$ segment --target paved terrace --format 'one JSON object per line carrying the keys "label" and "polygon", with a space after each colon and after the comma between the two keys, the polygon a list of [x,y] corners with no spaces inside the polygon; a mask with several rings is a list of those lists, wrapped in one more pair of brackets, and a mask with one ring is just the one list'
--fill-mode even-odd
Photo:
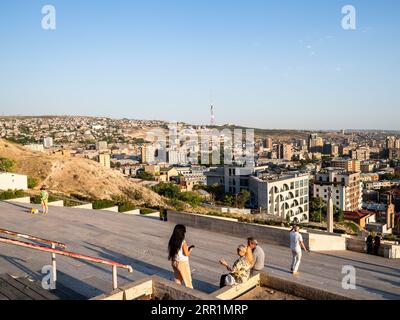
{"label": "paved terrace", "polygon": [[[113,260],[133,266],[134,272],[130,274],[125,270],[118,270],[119,285],[155,274],[168,279],[172,279],[172,274],[166,251],[167,243],[174,225],[153,218],[138,216],[130,216],[101,211],[61,208],[52,207],[48,216],[32,215],[27,211],[33,206],[0,202],[0,228],[12,230],[66,243],[69,250],[84,254]],[[291,256],[289,248],[260,243],[267,254],[265,271],[286,278],[294,279],[302,283],[359,299],[400,299],[400,261],[392,260],[351,252],[305,253],[300,274],[294,277],[288,272]],[[236,245],[243,242],[248,235],[244,234],[243,239],[197,229],[188,228],[188,243],[197,245],[190,262],[193,270],[194,286],[204,292],[211,292],[217,289],[220,275],[226,271],[217,263],[221,257],[234,262]],[[111,267],[58,256],[58,279],[60,283],[88,298],[111,290]],[[10,245],[0,244],[0,274],[8,273],[17,276],[28,276],[41,279],[40,271],[43,266],[51,264],[50,254]],[[357,271],[357,290],[346,291],[341,288],[341,271],[343,265],[353,265]]]}

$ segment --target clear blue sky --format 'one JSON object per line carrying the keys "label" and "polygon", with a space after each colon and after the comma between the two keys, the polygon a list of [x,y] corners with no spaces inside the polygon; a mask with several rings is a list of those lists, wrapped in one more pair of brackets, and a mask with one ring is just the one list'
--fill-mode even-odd
{"label": "clear blue sky", "polygon": [[[238,124],[266,128],[330,129],[334,128],[399,129],[400,109],[400,1],[396,0],[282,0],[278,1],[260,0],[87,0],[83,1],[73,0],[0,0],[0,114],[71,114],[186,121],[193,123],[208,123],[210,99],[214,103],[217,122]],[[57,31],[44,31],[41,27],[41,7],[46,4],[54,4],[57,10]],[[357,31],[346,31],[341,28],[341,7],[351,3],[357,10]]]}

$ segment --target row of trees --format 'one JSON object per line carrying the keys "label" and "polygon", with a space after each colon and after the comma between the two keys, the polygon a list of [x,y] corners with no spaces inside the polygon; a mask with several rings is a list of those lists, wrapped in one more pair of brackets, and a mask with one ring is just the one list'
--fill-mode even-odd
{"label": "row of trees", "polygon": [[161,183],[153,187],[153,191],[154,191],[160,195],[168,198],[174,201],[170,203],[177,203],[177,201],[181,201],[189,204],[193,207],[197,207],[201,204],[202,200],[201,196],[194,192],[181,192],[181,191],[178,185],[170,183]]}
{"label": "row of trees", "polygon": [[243,208],[247,206],[249,202],[250,198],[250,192],[246,190],[241,190],[238,194],[228,193],[225,192],[224,186],[219,185],[215,184],[211,186],[198,186],[198,188],[206,191],[212,195],[214,201],[218,204],[230,207],[234,207]]}

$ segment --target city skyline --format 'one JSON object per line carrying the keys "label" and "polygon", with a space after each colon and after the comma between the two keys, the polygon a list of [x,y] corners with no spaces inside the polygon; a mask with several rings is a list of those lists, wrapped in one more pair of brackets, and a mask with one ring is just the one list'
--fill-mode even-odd
{"label": "city skyline", "polygon": [[0,51],[0,102],[2,114],[40,115],[45,114],[54,115],[68,113],[72,115],[104,116],[115,118],[175,120],[195,124],[209,124],[209,108],[212,100],[217,125],[232,123],[241,126],[272,129],[337,130],[342,128],[382,130],[399,130],[396,119],[400,116],[397,75],[400,70],[397,60],[400,53],[398,29],[399,25],[395,8],[399,8],[399,2],[386,0],[379,3],[360,1],[350,2],[357,10],[357,30],[343,30],[341,25],[343,1],[331,1],[322,3],[317,1],[301,4],[296,1],[254,1],[244,4],[234,1],[187,3],[182,1],[118,2],[116,6],[110,2],[101,2],[53,1],[57,14],[57,30],[47,32],[41,28],[42,1],[32,1],[27,4],[22,1],[1,2],[0,34],[5,50]]}

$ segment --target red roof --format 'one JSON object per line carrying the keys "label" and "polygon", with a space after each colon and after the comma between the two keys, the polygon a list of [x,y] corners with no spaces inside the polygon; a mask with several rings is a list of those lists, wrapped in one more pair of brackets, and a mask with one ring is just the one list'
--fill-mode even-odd
{"label": "red roof", "polygon": [[344,215],[345,219],[361,219],[369,215],[372,215],[376,213],[367,210],[363,210],[359,209],[361,210],[351,211],[344,211]]}

